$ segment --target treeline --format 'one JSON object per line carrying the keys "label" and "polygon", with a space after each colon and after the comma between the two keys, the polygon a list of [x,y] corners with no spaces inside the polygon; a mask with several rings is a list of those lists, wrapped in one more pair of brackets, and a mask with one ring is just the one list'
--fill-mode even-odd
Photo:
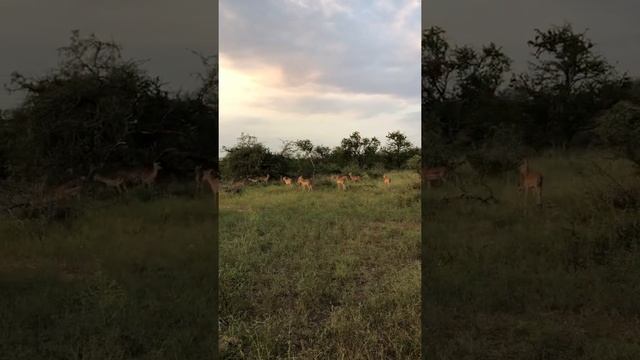
{"label": "treeline", "polygon": [[511,70],[512,61],[497,44],[490,43],[479,48],[452,45],[447,39],[445,30],[439,27],[427,28],[422,35],[422,81],[423,119],[422,134],[425,166],[448,165],[464,156],[476,170],[482,173],[498,172],[510,169],[523,157],[533,152],[550,148],[570,148],[605,147],[617,149],[618,153],[640,163],[636,148],[640,145],[640,124],[638,108],[640,83],[617,71],[604,57],[597,53],[595,45],[585,34],[576,32],[569,23],[544,30],[536,29],[532,40],[527,41],[532,53],[527,72],[514,74]]}
{"label": "treeline", "polygon": [[2,111],[0,121],[0,176],[22,180],[48,178],[50,182],[62,181],[66,178],[89,176],[94,172],[131,166],[150,166],[155,160],[162,163],[164,175],[185,176],[198,164],[216,166],[218,144],[217,107],[217,64],[214,57],[208,57],[195,53],[202,61],[204,69],[199,75],[202,85],[194,92],[171,94],[165,89],[161,79],[152,76],[141,68],[144,62],[123,58],[121,46],[114,42],[101,40],[94,35],[84,37],[77,31],[72,31],[69,45],[59,49],[59,66],[43,75],[33,77],[14,72],[6,89],[24,93],[24,100],[16,108]]}
{"label": "treeline", "polygon": [[220,162],[221,176],[226,179],[239,179],[250,177],[270,175],[273,177],[302,175],[306,177],[311,177],[318,174],[346,173],[361,174],[365,173],[371,176],[382,176],[383,172],[392,169],[419,169],[421,161],[420,156],[420,150],[407,140],[407,136],[399,131],[387,133],[385,145],[375,137],[369,138],[361,136],[359,132],[352,133],[349,137],[343,138],[340,145],[332,148],[320,145],[314,145],[309,139],[304,139],[284,142],[280,151],[274,152],[258,141],[256,137],[246,134],[242,134],[234,146],[222,148],[226,153]]}

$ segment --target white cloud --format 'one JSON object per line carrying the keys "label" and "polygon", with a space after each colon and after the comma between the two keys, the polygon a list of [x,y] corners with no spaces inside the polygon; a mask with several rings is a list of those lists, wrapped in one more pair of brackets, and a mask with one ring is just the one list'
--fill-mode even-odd
{"label": "white cloud", "polygon": [[366,136],[377,136],[381,141],[388,132],[398,130],[405,132],[416,145],[420,142],[420,9],[418,1],[310,0],[267,0],[259,2],[244,0],[223,0],[220,5],[222,15],[221,20],[220,115],[221,145],[232,145],[241,132],[251,133],[271,147],[278,147],[280,138],[296,139],[308,138],[319,144],[333,146],[354,131],[359,131]]}

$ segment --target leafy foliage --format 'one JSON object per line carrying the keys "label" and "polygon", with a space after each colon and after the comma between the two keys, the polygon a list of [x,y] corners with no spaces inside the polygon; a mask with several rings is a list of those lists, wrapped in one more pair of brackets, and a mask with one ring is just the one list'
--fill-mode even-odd
{"label": "leafy foliage", "polygon": [[[621,75],[597,52],[595,44],[583,33],[575,32],[569,23],[544,30],[535,29],[534,37],[528,44],[532,50],[532,59],[528,72],[512,75],[510,84],[503,82],[510,70],[511,61],[496,44],[490,43],[477,49],[469,46],[458,47],[450,44],[442,27],[432,27],[423,31],[422,65],[423,119],[423,161],[426,166],[445,165],[457,158],[467,158],[476,170],[484,174],[504,171],[518,161],[511,156],[522,156],[527,148],[540,149],[559,146],[585,147],[598,142],[592,130],[597,126],[606,129],[595,119],[599,114],[621,100],[639,98],[638,83],[629,81],[626,75]],[[633,141],[627,138],[628,149],[634,149]],[[627,127],[631,124],[610,124],[615,127]],[[609,145],[618,144],[609,136]],[[625,150],[627,156],[634,157],[630,150]]]}
{"label": "leafy foliage", "polygon": [[597,134],[610,146],[614,148],[621,155],[632,161],[638,166],[640,166],[640,106],[627,101],[623,101],[618,103],[603,115],[599,119],[599,126],[596,130]]}
{"label": "leafy foliage", "polygon": [[[58,177],[62,174],[89,174],[97,168],[147,164],[160,160],[169,152],[186,154],[201,161],[208,159],[213,160],[217,152],[217,111],[210,104],[217,102],[217,80],[209,77],[218,71],[213,67],[209,67],[203,87],[194,94],[172,96],[164,89],[160,79],[151,77],[141,68],[142,62],[122,58],[120,46],[116,42],[99,40],[94,34],[83,38],[78,31],[73,31],[69,45],[59,49],[60,65],[51,72],[39,77],[28,77],[18,72],[13,73],[8,90],[25,92],[25,101],[4,118],[2,136],[6,141],[5,150],[8,160],[8,171],[14,177],[31,177],[42,174]],[[167,171],[181,172],[187,169],[165,167]]]}
{"label": "leafy foliage", "polygon": [[274,153],[256,139],[257,137],[242,133],[235,146],[224,149],[227,153],[221,161],[223,177],[234,179],[261,176],[268,174],[274,177],[302,175],[306,177],[310,177],[316,174],[348,173],[361,174],[367,173],[374,177],[379,177],[387,170],[405,168],[408,159],[420,152],[409,142],[404,134],[395,130],[387,135],[389,142],[385,148],[380,148],[380,142],[375,138],[363,138],[357,131],[342,140],[341,145],[333,149],[320,145],[315,145],[308,139],[303,139],[292,141],[284,141],[281,151]]}

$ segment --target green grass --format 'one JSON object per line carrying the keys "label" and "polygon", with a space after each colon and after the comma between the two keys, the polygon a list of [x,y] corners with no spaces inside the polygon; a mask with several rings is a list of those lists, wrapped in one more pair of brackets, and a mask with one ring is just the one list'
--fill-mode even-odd
{"label": "green grass", "polygon": [[[532,202],[525,208],[513,174],[485,179],[499,203],[491,204],[457,198],[460,190],[451,182],[424,192],[425,285],[427,354],[432,359],[640,359],[640,179],[632,167],[624,161],[610,161],[595,153],[557,153],[531,159],[531,168],[545,173],[543,207],[538,209]],[[420,195],[415,174],[393,172],[391,189],[372,178],[343,192],[321,181],[311,194],[275,185],[250,187],[240,195],[220,195],[220,270],[219,325],[224,359],[417,359],[420,355]],[[214,250],[211,234],[215,231],[211,196],[154,197],[143,192],[123,198],[85,201],[77,218],[50,223],[0,218],[0,359],[166,359],[211,358],[216,344],[214,333]],[[457,175],[470,193],[484,197],[486,188],[474,183],[472,171],[462,168]]]}
{"label": "green grass", "polygon": [[[640,180],[629,164],[623,161],[609,161],[596,153],[560,154],[531,159],[531,168],[544,174],[543,207],[537,210],[532,200],[526,212],[520,193],[516,189],[516,175],[490,178],[485,181],[492,188],[499,204],[489,205],[471,200],[453,200],[446,202],[443,198],[453,198],[460,192],[452,183],[425,192],[426,209],[424,228],[427,276],[424,280],[426,290],[427,346],[425,352],[433,359],[640,359],[640,216],[640,210],[632,201],[640,201]],[[459,179],[466,184],[473,183],[473,176],[469,169],[461,169]],[[483,187],[469,185],[469,191],[484,196]]]}
{"label": "green grass", "polygon": [[135,200],[145,195],[141,193],[129,198],[99,201],[86,199],[81,200],[83,210],[77,218],[49,223],[0,217],[0,255],[0,359],[200,359],[213,358],[215,346],[215,260],[213,208],[210,196],[195,199],[181,198],[159,198],[149,201]]}
{"label": "green grass", "polygon": [[223,195],[220,200],[220,307],[221,335],[226,343],[222,359],[418,359],[420,355],[420,198],[418,175],[404,172],[391,174],[393,186],[384,189],[381,179],[369,179],[360,184],[349,183],[347,191],[342,192],[328,182],[319,181],[313,192],[304,192],[277,184],[253,187],[240,195]]}

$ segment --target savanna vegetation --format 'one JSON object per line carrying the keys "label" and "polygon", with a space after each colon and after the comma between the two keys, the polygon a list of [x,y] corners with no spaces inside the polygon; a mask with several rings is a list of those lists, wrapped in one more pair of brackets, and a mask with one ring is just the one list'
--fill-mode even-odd
{"label": "savanna vegetation", "polygon": [[289,186],[274,181],[269,184],[249,187],[240,195],[223,192],[220,199],[220,312],[221,355],[223,359],[415,359],[420,357],[420,181],[416,171],[400,170],[386,173],[391,180],[391,185],[385,185],[381,178],[366,177],[359,181],[347,181],[346,190],[340,190],[328,175],[316,175],[312,192],[295,185]]}
{"label": "savanna vegetation", "polygon": [[[545,29],[536,29],[528,43],[532,56],[529,69],[523,73],[512,73],[510,57],[493,43],[477,48],[451,45],[443,28],[433,27],[423,31],[422,73],[423,77],[423,174],[427,181],[436,167],[447,168],[446,182],[423,190],[423,323],[424,356],[431,359],[632,359],[640,357],[639,310],[636,299],[640,297],[640,231],[640,182],[638,148],[640,137],[640,82],[618,72],[601,54],[585,32],[576,32],[570,24]],[[532,195],[541,189],[541,200],[537,206]],[[528,169],[520,167],[528,158]]]}
{"label": "savanna vegetation", "polygon": [[213,358],[217,348],[217,225],[216,208],[210,193],[197,195],[193,175],[195,165],[217,169],[217,72],[215,58],[200,56],[204,66],[200,87],[194,91],[171,93],[160,80],[145,71],[141,61],[125,58],[119,44],[73,31],[68,45],[59,49],[59,66],[41,75],[31,77],[15,71],[7,89],[23,93],[23,101],[14,108],[3,110],[0,122],[0,359],[124,359]]}
{"label": "savanna vegetation", "polygon": [[[243,134],[217,166],[217,74],[213,58],[201,57],[205,68],[201,88],[194,92],[171,94],[159,79],[144,71],[142,62],[125,58],[118,44],[73,32],[68,46],[60,48],[60,66],[42,75],[33,77],[15,72],[7,88],[24,93],[24,100],[15,108],[2,111],[1,145],[0,285],[0,355],[13,359],[115,359],[212,358],[220,345],[221,355],[227,359],[308,358],[417,358],[420,351],[419,332],[419,150],[400,132],[390,132],[383,142],[353,133],[332,149],[304,139],[286,142],[278,152],[267,148],[252,136]],[[313,191],[303,191],[295,182],[299,174],[311,180]],[[342,191],[330,175],[351,173]],[[216,236],[219,230],[220,254],[219,275]],[[292,177],[291,187],[279,181],[284,176]],[[216,202],[220,201],[220,228],[218,222]],[[211,197],[205,178],[216,194]],[[255,185],[247,180],[266,179]]]}
{"label": "savanna vegetation", "polygon": [[[421,346],[419,334],[420,314],[420,209],[419,152],[400,131],[388,133],[385,146],[377,138],[363,138],[358,131],[341,140],[341,145],[332,149],[303,140],[285,142],[280,152],[269,149],[252,136],[243,134],[220,161],[221,174],[227,188],[220,195],[220,314],[221,354],[223,359],[369,359],[374,358],[397,359],[419,358]],[[299,176],[312,184],[310,188],[296,182]]]}
{"label": "savanna vegetation", "polygon": [[290,140],[284,140],[280,150],[271,150],[258,141],[257,137],[242,133],[233,147],[224,147],[225,154],[220,163],[221,177],[228,180],[236,180],[269,174],[274,178],[300,176],[311,178],[316,175],[339,174],[367,175],[381,178],[384,172],[390,170],[412,169],[418,171],[420,167],[420,150],[412,144],[402,132],[398,131],[389,132],[386,136],[386,143],[382,144],[376,137],[366,138],[357,131],[342,139],[339,146],[332,148],[321,145],[314,145],[310,139]]}

